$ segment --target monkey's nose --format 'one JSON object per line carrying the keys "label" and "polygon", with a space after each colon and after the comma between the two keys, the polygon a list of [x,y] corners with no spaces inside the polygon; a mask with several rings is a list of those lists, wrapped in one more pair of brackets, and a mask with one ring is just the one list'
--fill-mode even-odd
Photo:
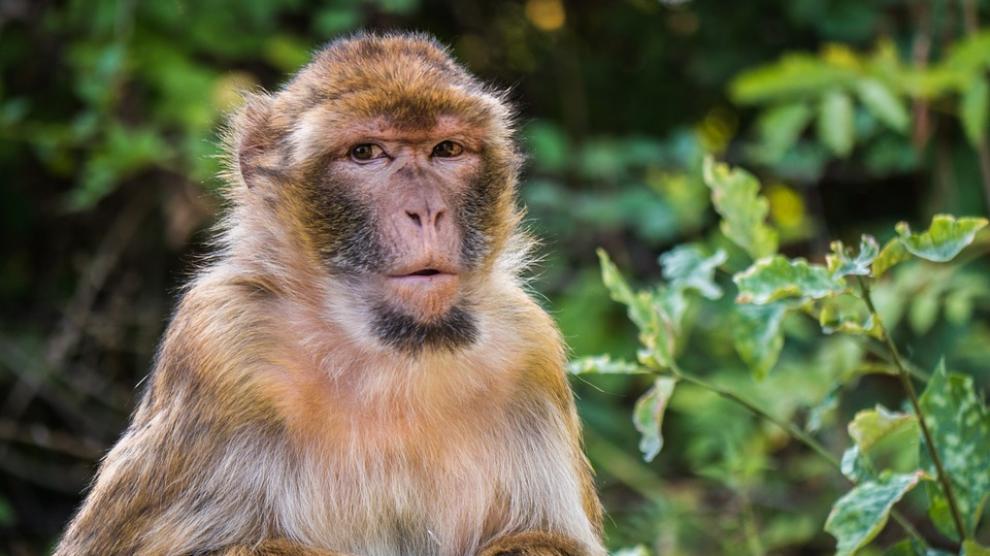
{"label": "monkey's nose", "polygon": [[431,228],[435,228],[439,227],[442,218],[445,212],[444,210],[431,210],[427,209],[419,210],[411,210],[407,209],[405,213],[410,220],[415,224],[417,228],[421,228],[427,226]]}

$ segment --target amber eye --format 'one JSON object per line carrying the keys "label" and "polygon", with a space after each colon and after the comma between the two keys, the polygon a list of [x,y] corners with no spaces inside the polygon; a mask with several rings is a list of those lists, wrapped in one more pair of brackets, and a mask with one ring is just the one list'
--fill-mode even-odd
{"label": "amber eye", "polygon": [[432,155],[435,157],[447,158],[451,157],[455,157],[461,154],[464,150],[463,146],[453,141],[445,140],[436,145],[433,150]]}
{"label": "amber eye", "polygon": [[384,155],[384,151],[380,146],[369,143],[364,144],[359,144],[352,147],[349,153],[351,158],[356,161],[363,162],[369,161],[380,158]]}

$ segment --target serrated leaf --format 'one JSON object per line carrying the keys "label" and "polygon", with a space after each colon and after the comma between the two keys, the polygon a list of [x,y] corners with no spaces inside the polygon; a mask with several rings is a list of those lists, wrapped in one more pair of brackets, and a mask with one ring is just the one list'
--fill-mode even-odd
{"label": "serrated leaf", "polygon": [[727,258],[726,252],[720,249],[710,256],[706,256],[701,248],[695,245],[680,245],[660,256],[659,261],[663,269],[663,275],[668,280],[670,288],[684,290],[694,290],[709,299],[719,299],[723,292],[713,279],[717,267],[724,263]]}
{"label": "serrated leaf", "polygon": [[677,381],[669,377],[658,377],[651,388],[639,398],[634,407],[633,416],[634,427],[641,433],[640,449],[646,462],[652,461],[663,447],[662,424],[665,411]]}
{"label": "serrated leaf", "polygon": [[682,291],[662,287],[654,292],[646,291],[633,291],[605,251],[600,248],[597,252],[600,260],[603,283],[609,291],[612,299],[626,305],[629,318],[639,329],[639,338],[644,347],[639,354],[639,362],[651,368],[662,369],[671,367],[681,320],[686,309],[686,302]]}
{"label": "serrated leaf", "polygon": [[966,136],[970,143],[975,146],[979,146],[984,139],[988,120],[988,104],[990,104],[990,86],[985,78],[981,76],[973,79],[970,84],[963,93],[960,103],[960,116]]}
{"label": "serrated leaf", "polygon": [[888,270],[894,266],[910,258],[910,254],[898,237],[887,242],[873,262],[871,270],[873,278],[878,278],[884,274]]}
{"label": "serrated leaf", "polygon": [[841,157],[847,156],[852,150],[854,142],[854,121],[853,104],[848,95],[840,91],[834,90],[825,94],[820,103],[817,127],[819,140],[835,154]]}
{"label": "serrated leaf", "polygon": [[794,102],[772,107],[762,112],[756,125],[759,138],[759,148],[763,160],[771,163],[779,161],[797,141],[813,115],[813,110],[806,102]]}
{"label": "serrated leaf", "polygon": [[778,359],[784,343],[781,325],[789,306],[785,301],[760,305],[745,304],[736,306],[733,322],[733,334],[734,346],[741,358],[750,368],[752,373],[759,379],[764,378],[775,365]]}
{"label": "serrated leaf", "polygon": [[900,132],[906,131],[910,122],[909,114],[903,103],[886,85],[876,79],[868,78],[857,83],[856,91],[864,106],[879,120],[889,127]]}
{"label": "serrated leaf", "polygon": [[567,365],[567,372],[574,375],[593,374],[648,374],[648,370],[635,363],[619,359],[613,359],[608,355],[600,355],[598,356],[588,356],[572,360]]}
{"label": "serrated leaf", "polygon": [[[977,393],[971,376],[946,372],[943,360],[938,366],[920,399],[921,408],[946,472],[950,478],[966,532],[972,535],[990,493],[990,422],[990,412]],[[949,513],[947,499],[939,487],[933,483],[927,490],[931,501],[930,515],[941,531],[952,539],[958,536]],[[921,468],[934,476],[936,470],[923,439],[920,451]]]}
{"label": "serrated leaf", "polygon": [[887,523],[891,509],[906,493],[913,489],[924,476],[921,471],[909,474],[895,474],[880,480],[862,482],[839,499],[834,505],[825,524],[825,530],[837,539],[836,556],[851,555],[872,541]]}
{"label": "serrated leaf", "polygon": [[956,256],[968,245],[972,242],[977,232],[988,224],[987,219],[980,217],[964,217],[956,218],[950,215],[939,214],[934,217],[928,230],[920,233],[911,233],[908,223],[902,222],[895,227],[903,246],[913,255],[934,262],[947,262]]}
{"label": "serrated leaf", "polygon": [[705,183],[712,191],[711,195],[713,206],[722,218],[720,229],[725,236],[740,246],[755,259],[770,255],[777,251],[777,233],[765,223],[769,208],[767,200],[759,194],[760,185],[756,178],[742,169],[732,169],[727,165],[715,162],[713,158],[707,157],[704,162],[703,175]]}
{"label": "serrated leaf", "polygon": [[872,236],[862,235],[859,250],[855,257],[851,255],[840,240],[831,243],[831,254],[826,256],[826,266],[833,274],[842,277],[851,275],[866,276],[871,275],[871,265],[879,252],[878,244]]}
{"label": "serrated leaf", "polygon": [[916,417],[912,414],[890,411],[878,404],[874,409],[859,411],[848,425],[848,433],[863,454],[868,452],[875,444],[889,435],[913,427],[917,427]]}
{"label": "serrated leaf", "polygon": [[733,279],[739,290],[736,300],[739,303],[765,304],[785,298],[818,299],[840,292],[845,288],[844,280],[840,277],[833,276],[826,267],[810,263],[800,258],[791,260],[778,255],[758,260],[745,271],[735,274]]}

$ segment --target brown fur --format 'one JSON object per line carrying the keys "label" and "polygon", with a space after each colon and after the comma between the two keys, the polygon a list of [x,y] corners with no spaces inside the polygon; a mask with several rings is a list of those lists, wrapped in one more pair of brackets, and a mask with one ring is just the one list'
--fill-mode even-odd
{"label": "brown fur", "polygon": [[[480,85],[430,39],[417,35],[362,36],[337,42],[322,51],[279,94],[254,96],[230,124],[230,206],[215,259],[190,284],[163,339],[152,375],[128,429],[104,460],[89,495],[56,550],[57,555],[179,554],[270,555],[514,554],[532,556],[604,554],[599,538],[601,512],[586,459],[581,452],[579,423],[563,369],[564,350],[554,323],[525,292],[519,276],[528,245],[518,226],[515,189],[519,163],[508,110],[500,95]],[[476,157],[476,189],[450,193],[451,208],[475,202],[466,214],[484,233],[459,276],[457,299],[476,317],[479,334],[463,348],[399,352],[371,338],[367,308],[351,284],[328,271],[327,260],[354,214],[342,213],[320,220],[313,213],[317,176],[368,133],[424,142],[454,134]],[[401,233],[390,249],[404,252]],[[457,241],[467,243],[470,230],[463,227]]]}

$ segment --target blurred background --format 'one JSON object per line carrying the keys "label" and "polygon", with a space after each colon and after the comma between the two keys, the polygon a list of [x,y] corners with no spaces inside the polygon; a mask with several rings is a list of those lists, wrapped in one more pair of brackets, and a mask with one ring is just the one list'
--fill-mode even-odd
{"label": "blurred background", "polygon": [[[990,38],[979,26],[990,14],[990,2],[974,0],[675,0],[462,2],[453,0],[213,0],[0,0],[0,554],[46,554],[79,501],[99,459],[124,428],[179,289],[206,250],[210,225],[221,210],[217,128],[247,88],[275,89],[324,42],[359,29],[428,31],[450,46],[455,56],[484,80],[512,89],[529,158],[521,190],[531,227],[544,240],[533,286],[559,323],[575,355],[635,356],[636,332],[601,284],[594,249],[602,245],[640,284],[657,281],[656,256],[680,241],[722,242],[698,168],[706,151],[747,167],[760,176],[785,253],[821,259],[830,240],[871,232],[886,240],[898,219],[924,226],[935,212],[986,216],[990,177],[986,132]],[[832,501],[846,488],[840,477],[776,430],[706,393],[682,387],[666,416],[664,452],[652,463],[643,463],[629,416],[633,402],[649,383],[632,376],[574,380],[588,445],[607,511],[609,548],[642,544],[661,554],[814,554],[830,552],[835,542],[820,530]],[[900,400],[894,378],[868,372],[871,356],[863,346],[842,336],[812,342],[817,326],[801,320],[787,321],[788,344],[775,371],[761,382],[752,378],[726,339],[717,306],[726,298],[690,316],[703,333],[685,348],[682,364],[730,383],[815,432],[838,454],[847,442],[842,426],[854,411],[878,399]],[[990,379],[990,285],[984,256],[945,273],[907,264],[878,292],[917,365],[930,369],[943,352],[954,369],[972,374],[984,389]],[[853,390],[838,400],[829,377],[863,371]]]}

